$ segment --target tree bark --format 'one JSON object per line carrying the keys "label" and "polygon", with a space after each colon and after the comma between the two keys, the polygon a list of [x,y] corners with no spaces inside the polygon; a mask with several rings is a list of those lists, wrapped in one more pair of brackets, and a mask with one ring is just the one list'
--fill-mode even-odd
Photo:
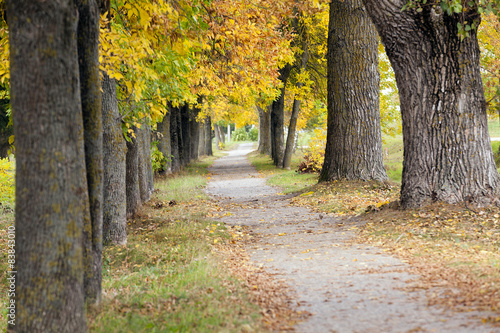
{"label": "tree bark", "polygon": [[124,245],[127,243],[126,196],[126,155],[127,149],[121,126],[121,118],[118,107],[115,80],[110,78],[107,74],[103,73],[102,87],[103,139],[104,188],[103,217],[103,245],[112,244]]}
{"label": "tree bark", "polygon": [[206,155],[209,156],[213,156],[212,141],[212,127],[211,118],[209,115],[205,120],[204,127],[205,125],[205,147]]}
{"label": "tree bark", "polygon": [[151,162],[150,139],[150,128],[149,124],[142,124],[141,128],[137,130],[138,159],[138,178],[140,193],[141,203],[149,202],[151,195],[152,191],[150,189],[150,175],[149,168],[152,167]]}
{"label": "tree bark", "polygon": [[199,148],[200,128],[200,123],[198,123],[196,119],[200,109],[194,108],[190,110],[189,126],[190,138],[190,160],[197,160],[199,157]]}
{"label": "tree bark", "polygon": [[9,265],[9,271],[17,271],[15,305],[15,321],[9,327],[18,332],[86,332],[86,324],[83,281],[84,273],[82,243],[82,233],[85,211],[89,205],[87,188],[77,46],[77,8],[73,0],[44,1],[8,0],[6,4],[9,21],[11,56],[11,90],[14,126],[16,138],[16,176],[15,241],[16,267]]}
{"label": "tree bark", "polygon": [[[139,180],[139,144],[137,138],[131,136],[130,140],[126,142],[127,147],[126,162],[126,196],[127,218],[131,218],[134,216],[141,205],[141,200]],[[137,128],[133,127],[135,133],[140,135],[137,130]]]}
{"label": "tree bark", "polygon": [[[283,161],[283,168],[290,170],[291,166],[291,160],[295,147],[295,142],[297,122],[300,109],[300,102],[302,102],[295,97],[293,104],[291,116],[289,124],[286,143]],[[307,36],[304,28],[301,38],[302,38],[301,44],[303,53],[302,53],[300,61],[300,71],[305,71],[307,68],[307,64],[309,60],[309,48],[307,40]],[[301,83],[296,84],[300,88],[304,85]]]}
{"label": "tree bark", "polygon": [[170,116],[171,112],[169,110],[164,116],[162,121],[157,124],[157,130],[160,134],[159,142],[157,146],[158,150],[162,153],[165,160],[164,164],[160,173],[165,174],[172,174],[172,147],[170,129]]}
{"label": "tree bark", "polygon": [[328,47],[328,117],[327,140],[324,163],[320,176],[320,181],[328,181],[340,179],[383,180],[388,179],[383,164],[383,157],[380,122],[379,99],[378,48],[378,37],[375,28],[366,12],[361,0],[352,0],[344,1],[334,0],[330,6],[330,15]]}
{"label": "tree bark", "polygon": [[180,123],[180,109],[177,107],[170,107],[170,115],[171,113],[170,122],[171,145],[172,151],[171,150],[172,158],[172,172],[174,173],[180,171],[181,165],[181,150],[182,134]]}
{"label": "tree bark", "polygon": [[186,165],[190,162],[191,154],[191,143],[190,120],[190,109],[188,104],[185,104],[181,109],[180,117],[181,125],[180,124],[181,130],[181,135],[182,139],[180,147],[181,162],[182,166]]}
{"label": "tree bark", "polygon": [[283,168],[284,146],[284,101],[286,88],[286,84],[291,71],[292,66],[290,64],[286,64],[286,65],[278,71],[280,72],[279,79],[283,84],[280,95],[278,99],[272,103],[271,116],[271,153],[274,164],[279,168]]}
{"label": "tree bark", "polygon": [[198,147],[199,155],[202,156],[206,156],[207,154],[205,149],[206,147],[205,139],[206,139],[205,131],[205,127],[206,126],[200,125],[199,136],[199,143]]}
{"label": "tree bark", "polygon": [[271,155],[271,131],[270,120],[271,112],[270,108],[264,109],[259,106],[256,106],[259,114],[259,137],[258,152],[261,154]]}
{"label": "tree bark", "polygon": [[480,54],[476,30],[469,31],[470,37],[461,41],[457,34],[457,23],[464,21],[471,22],[480,17],[476,10],[470,8],[462,14],[449,16],[438,6],[425,6],[421,12],[414,10],[401,10],[407,0],[364,0],[365,5],[378,30],[395,73],[400,96],[403,126],[404,156],[401,195],[401,205],[406,208],[420,206],[432,201],[441,201],[452,203],[467,201],[482,205],[498,202],[500,179],[494,161],[487,125],[486,106],[479,66]]}
{"label": "tree bark", "polygon": [[84,282],[85,295],[87,303],[99,303],[101,299],[102,257],[103,191],[103,140],[101,87],[99,73],[99,9],[96,0],[77,1],[79,15],[78,26],[78,53],[82,108],[84,131],[85,153],[90,209],[88,222],[83,229],[84,263],[85,267]]}

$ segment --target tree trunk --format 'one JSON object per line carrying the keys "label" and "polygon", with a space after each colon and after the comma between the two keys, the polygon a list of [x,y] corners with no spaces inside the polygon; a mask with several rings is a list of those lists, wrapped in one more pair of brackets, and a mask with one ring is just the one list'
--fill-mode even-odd
{"label": "tree trunk", "polygon": [[[291,116],[289,125],[288,130],[286,143],[283,161],[283,168],[290,170],[291,166],[291,159],[294,152],[295,146],[295,142],[297,122],[300,109],[300,100],[295,98],[293,104]],[[301,39],[302,37],[302,50],[303,52],[301,57],[300,70],[304,72],[307,68],[307,64],[309,60],[309,48],[307,39],[306,31],[304,27]],[[301,83],[296,84],[300,88],[304,85]]]}
{"label": "tree trunk", "polygon": [[220,139],[223,144],[225,144],[226,140],[225,134],[222,126],[218,125],[217,125],[219,129]]}
{"label": "tree trunk", "polygon": [[200,123],[199,140],[198,150],[200,156],[206,156],[207,154],[205,148],[206,147],[205,140],[205,126],[202,126]]}
{"label": "tree trunk", "polygon": [[364,0],[367,9],[377,27],[395,73],[400,96],[403,126],[404,156],[401,195],[402,207],[417,207],[432,201],[441,201],[452,203],[468,201],[483,205],[498,201],[500,178],[495,165],[487,125],[486,106],[479,66],[480,54],[476,30],[469,31],[470,37],[461,41],[457,34],[457,24],[464,21],[471,22],[480,18],[476,10],[470,9],[459,15],[448,16],[439,6],[425,6],[421,12],[414,10],[401,10],[407,0]]}
{"label": "tree trunk", "polygon": [[180,117],[181,125],[181,130],[182,144],[179,146],[182,147],[181,152],[181,161],[182,167],[186,165],[190,162],[191,154],[191,143],[190,120],[190,109],[188,104],[185,104],[181,109]]}
{"label": "tree trunk", "polygon": [[274,164],[279,168],[283,168],[284,146],[284,102],[286,86],[287,81],[291,71],[292,66],[290,64],[286,64],[284,67],[279,70],[280,74],[279,78],[283,84],[280,95],[278,99],[272,103],[271,116],[271,153]]}
{"label": "tree trunk", "polygon": [[271,138],[270,140],[271,135],[270,118],[271,113],[270,108],[264,109],[259,106],[256,106],[259,114],[259,137],[258,152],[261,154],[271,155]]}
{"label": "tree trunk", "polygon": [[327,140],[324,163],[319,180],[328,181],[340,179],[383,180],[388,179],[383,164],[383,157],[380,122],[379,99],[378,38],[376,30],[365,10],[361,0],[350,0],[346,1],[334,0],[330,6],[330,15],[328,47],[328,117]]}
{"label": "tree trunk", "polygon": [[85,295],[87,303],[99,303],[101,299],[102,259],[103,185],[103,139],[102,116],[102,98],[100,89],[98,44],[99,40],[99,10],[96,0],[84,1],[77,1],[79,17],[78,26],[78,51],[82,109],[84,129],[85,155],[90,207],[88,225],[84,225],[83,231],[84,263],[85,267],[84,282]]}
{"label": "tree trunk", "polygon": [[197,160],[199,157],[199,147],[200,127],[200,123],[197,122],[196,118],[199,111],[199,110],[195,108],[191,110],[190,111],[189,129],[190,135],[190,160]]}
{"label": "tree trunk", "polygon": [[172,147],[171,143],[170,124],[170,116],[171,112],[169,110],[164,116],[162,121],[157,124],[157,130],[160,134],[159,142],[157,146],[158,150],[162,153],[165,159],[164,164],[160,173],[165,174],[172,174],[172,159],[171,155]]}
{"label": "tree trunk", "polygon": [[212,128],[211,118],[209,115],[206,119],[204,124],[205,128],[205,145],[206,155],[209,156],[213,156],[212,141],[212,133],[211,126]]}
{"label": "tree trunk", "polygon": [[9,21],[11,56],[11,90],[14,126],[16,138],[16,174],[15,241],[8,241],[10,251],[7,278],[15,277],[16,288],[14,317],[9,317],[10,328],[18,332],[86,332],[86,323],[83,282],[84,276],[82,234],[84,216],[89,204],[86,174],[77,46],[77,10],[74,0],[49,0],[43,1],[7,0],[6,4]]}
{"label": "tree trunk", "polygon": [[[139,144],[137,139],[131,136],[131,140],[126,143],[127,147],[126,162],[126,188],[127,218],[130,218],[134,216],[141,205],[141,200],[139,180]],[[135,127],[133,129],[136,134],[136,136],[140,135]]]}
{"label": "tree trunk", "polygon": [[149,177],[149,169],[151,157],[149,140],[150,134],[150,127],[146,124],[142,124],[141,128],[137,130],[138,161],[138,179],[140,194],[141,203],[149,202],[151,194],[150,192]]}
{"label": "tree trunk", "polygon": [[177,107],[170,107],[170,115],[171,113],[170,121],[170,128],[171,146],[172,172],[174,173],[180,171],[181,165],[181,157],[182,137],[181,132],[182,134],[180,123],[180,109]]}
{"label": "tree trunk", "polygon": [[103,245],[112,244],[124,245],[127,243],[126,196],[126,155],[127,149],[121,126],[121,119],[118,108],[115,79],[110,79],[107,74],[103,73],[102,87],[103,139],[104,193],[103,212]]}

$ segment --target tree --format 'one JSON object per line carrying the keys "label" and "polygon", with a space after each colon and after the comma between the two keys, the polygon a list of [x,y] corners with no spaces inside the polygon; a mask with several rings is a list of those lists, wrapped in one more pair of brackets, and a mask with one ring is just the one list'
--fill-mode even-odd
{"label": "tree", "polygon": [[[487,126],[486,106],[479,65],[480,56],[476,30],[470,27],[464,36],[462,28],[466,23],[479,26],[480,16],[476,1],[464,6],[455,1],[449,2],[431,1],[427,3],[411,1],[414,7],[403,10],[408,0],[363,0],[368,12],[377,28],[395,73],[400,96],[403,127],[404,155],[401,196],[401,205],[406,208],[420,206],[432,201],[442,201],[450,203],[471,202],[483,205],[498,201],[500,178],[494,162]],[[450,3],[456,7],[450,8]]]}
{"label": "tree", "polygon": [[103,139],[101,87],[99,73],[99,56],[98,52],[99,34],[99,8],[96,0],[78,0],[78,55],[84,135],[85,159],[89,200],[89,209],[83,229],[84,263],[85,268],[84,283],[85,294],[87,302],[99,303],[101,298],[102,262],[103,191]]}
{"label": "tree", "polygon": [[82,233],[85,210],[89,203],[85,170],[84,140],[77,52],[77,10],[74,0],[48,0],[43,2],[24,0],[6,0],[9,21],[11,53],[11,91],[16,141],[16,251],[17,257],[16,316],[16,332],[86,332],[83,279]]}
{"label": "tree", "polygon": [[327,140],[324,162],[319,181],[327,181],[339,179],[386,180],[387,176],[383,165],[382,144],[380,126],[379,94],[378,53],[378,38],[376,30],[365,10],[361,0],[351,0],[345,1],[333,0],[330,6],[330,14],[328,48],[328,117]]}

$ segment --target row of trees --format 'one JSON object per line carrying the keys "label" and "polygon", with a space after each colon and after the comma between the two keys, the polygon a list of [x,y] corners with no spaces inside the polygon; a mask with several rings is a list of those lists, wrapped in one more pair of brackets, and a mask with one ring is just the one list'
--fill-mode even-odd
{"label": "row of trees", "polygon": [[[486,126],[486,105],[481,82],[476,29],[483,7],[478,3],[449,7],[459,1],[408,1],[332,0],[329,13],[320,1],[294,2],[292,7],[285,1],[172,1],[46,0],[6,0],[11,60],[9,70],[0,61],[1,80],[10,79],[17,165],[16,175],[17,307],[16,330],[22,332],[85,331],[85,303],[100,302],[102,244],[126,244],[126,220],[153,191],[151,156],[151,132],[155,129],[158,149],[165,158],[161,172],[175,172],[191,160],[211,152],[213,135],[223,142],[223,132],[217,123],[258,110],[261,136],[259,150],[270,154],[278,167],[288,167],[299,108],[317,100],[328,101],[328,130],[325,163],[319,180],[348,179],[387,179],[382,162],[379,101],[378,31],[395,72],[400,93],[405,153],[401,199],[403,207],[415,207],[434,200],[488,204],[498,200],[499,183]],[[289,134],[285,145],[283,130],[287,91],[291,93]],[[327,77],[327,97],[323,88]],[[328,48],[323,47],[328,35]]]}

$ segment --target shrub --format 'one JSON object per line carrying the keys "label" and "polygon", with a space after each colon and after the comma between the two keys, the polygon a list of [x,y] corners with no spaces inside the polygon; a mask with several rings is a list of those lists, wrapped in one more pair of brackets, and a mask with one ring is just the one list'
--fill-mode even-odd
{"label": "shrub", "polygon": [[165,157],[164,157],[162,152],[159,151],[157,147],[158,141],[153,141],[151,147],[151,156],[153,171],[155,173],[159,173],[157,172],[163,171],[166,161]]}
{"label": "shrub", "polygon": [[233,131],[232,136],[233,140],[236,141],[246,141],[249,139],[246,131],[244,128],[240,128]]}
{"label": "shrub", "polygon": [[15,166],[14,162],[9,160],[5,158],[6,159],[0,159],[0,202],[1,204],[0,209],[13,209],[15,200]]}
{"label": "shrub", "polygon": [[309,148],[308,152],[304,156],[304,160],[300,164],[297,171],[301,173],[319,173],[322,168],[324,160],[324,156],[326,141],[326,130],[321,128],[319,129],[315,129],[311,138],[309,142]]}
{"label": "shrub", "polygon": [[249,140],[254,141],[258,141],[258,136],[259,132],[257,128],[253,127],[255,128],[250,129],[249,133],[248,131],[248,136]]}

